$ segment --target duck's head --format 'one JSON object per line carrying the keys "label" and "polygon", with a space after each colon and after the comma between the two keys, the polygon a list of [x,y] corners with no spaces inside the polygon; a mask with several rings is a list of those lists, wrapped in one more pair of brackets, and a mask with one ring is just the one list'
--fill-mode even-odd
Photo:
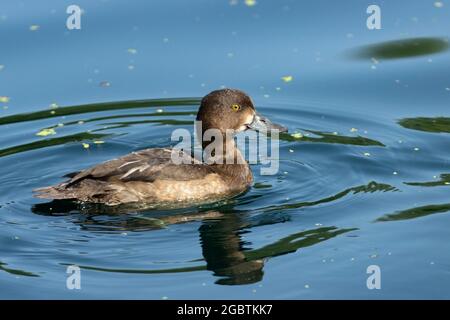
{"label": "duck's head", "polygon": [[219,129],[224,135],[228,130],[232,130],[236,133],[244,131],[249,129],[259,131],[263,131],[278,130],[282,132],[287,132],[286,128],[280,125],[273,123],[266,118],[257,113],[250,97],[245,93],[239,90],[233,89],[222,89],[211,92],[202,99],[196,120],[201,122],[202,131],[204,132],[209,129]]}

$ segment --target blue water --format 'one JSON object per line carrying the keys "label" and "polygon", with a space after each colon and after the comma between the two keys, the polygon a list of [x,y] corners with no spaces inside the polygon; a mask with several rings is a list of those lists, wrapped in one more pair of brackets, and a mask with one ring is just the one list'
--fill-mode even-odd
{"label": "blue water", "polygon": [[[66,30],[66,9],[73,1],[28,1],[3,2],[0,6],[0,151],[0,298],[61,298],[65,299],[114,298],[176,299],[180,298],[307,299],[328,298],[450,298],[450,257],[448,253],[450,213],[450,57],[447,48],[450,25],[450,2],[438,8],[433,1],[375,1],[382,9],[382,30],[367,30],[366,23],[368,1],[258,1],[254,6],[226,1],[76,1],[83,10],[81,30]],[[175,210],[151,210],[123,213],[85,212],[77,205],[49,203],[32,197],[31,190],[61,181],[63,175],[136,150],[171,145],[170,134],[176,128],[191,128],[201,96],[220,87],[240,88],[252,96],[259,111],[289,128],[290,133],[280,136],[280,172],[274,176],[260,176],[259,165],[252,166],[256,185],[247,193],[227,202]],[[354,53],[370,51],[369,45],[391,48],[406,38],[413,51],[396,58],[357,58]],[[67,265],[81,266],[81,290],[70,290],[66,288]],[[381,289],[368,290],[366,268],[372,264],[381,268]],[[441,49],[432,51],[423,38],[436,42]],[[52,128],[56,134],[36,136],[42,129]],[[282,81],[283,76],[292,76],[292,82]],[[422,50],[420,55],[413,55],[414,47]]]}

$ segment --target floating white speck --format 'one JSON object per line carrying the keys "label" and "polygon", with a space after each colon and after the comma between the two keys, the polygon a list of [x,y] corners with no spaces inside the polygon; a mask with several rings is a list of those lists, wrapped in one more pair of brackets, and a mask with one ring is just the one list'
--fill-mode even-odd
{"label": "floating white speck", "polygon": [[307,284],[306,283],[304,287],[306,288],[304,289],[309,289],[311,287]]}
{"label": "floating white speck", "polygon": [[83,148],[85,149],[89,149],[90,145],[87,143],[82,143]]}
{"label": "floating white speck", "polygon": [[324,224],[318,223],[316,223],[315,226],[322,226]]}
{"label": "floating white speck", "polygon": [[228,53],[227,54],[228,59],[229,58],[233,58],[234,57],[234,53],[230,52]]}
{"label": "floating white speck", "polygon": [[99,86],[102,87],[110,87],[111,85],[112,84],[108,81],[103,81],[99,83]]}
{"label": "floating white speck", "polygon": [[355,261],[355,257],[354,259],[353,257],[349,260],[354,261]]}
{"label": "floating white speck", "polygon": [[300,133],[299,132],[291,134],[292,137],[299,139],[303,137],[304,136]]}
{"label": "floating white speck", "polygon": [[245,4],[250,7],[255,6],[257,4],[256,0],[245,0]]}
{"label": "floating white speck", "polygon": [[368,152],[365,152],[364,155],[365,156],[369,157],[370,156],[372,155]]}
{"label": "floating white speck", "polygon": [[289,75],[281,77],[282,80],[287,83],[292,81],[293,80],[293,76]]}
{"label": "floating white speck", "polygon": [[[446,87],[445,89],[446,91],[450,91],[450,87]],[[1,70],[1,69],[0,68],[0,70]]]}
{"label": "floating white speck", "polygon": [[128,68],[130,70],[134,70],[135,68],[135,66],[133,65],[129,65]]}
{"label": "floating white speck", "polygon": [[37,133],[35,134],[38,136],[42,136],[44,137],[50,135],[55,135],[56,133],[56,131],[52,128],[46,128],[41,130]]}
{"label": "floating white speck", "polygon": [[416,148],[415,146],[414,151],[419,151],[420,150],[417,146]]}
{"label": "floating white speck", "polygon": [[398,172],[395,171],[394,170],[393,175],[398,175]]}
{"label": "floating white speck", "polygon": [[292,153],[295,151],[293,149],[289,149],[289,152]]}
{"label": "floating white speck", "polygon": [[127,48],[127,52],[131,54],[137,54],[137,49],[133,48],[129,48],[128,50]]}
{"label": "floating white speck", "polygon": [[1,71],[6,67],[4,65],[0,65],[0,71]]}
{"label": "floating white speck", "polygon": [[80,120],[81,121],[78,121],[79,126],[80,125],[84,124],[84,121]]}
{"label": "floating white speck", "polygon": [[170,42],[169,41],[169,39],[167,38],[163,38],[163,42],[166,43]]}
{"label": "floating white speck", "polygon": [[6,96],[0,96],[0,102],[3,103],[8,103],[10,100],[10,98]]}
{"label": "floating white speck", "polygon": [[276,87],[275,89],[276,91],[280,91],[282,89],[280,87]]}
{"label": "floating white speck", "polygon": [[31,25],[29,28],[30,31],[36,31],[40,29],[40,26],[38,25]]}
{"label": "floating white speck", "polygon": [[350,132],[356,132],[359,130],[356,128],[352,128],[351,127]]}
{"label": "floating white speck", "polygon": [[159,113],[163,113],[164,110],[162,109],[157,109],[156,112]]}
{"label": "floating white speck", "polygon": [[443,2],[437,1],[435,3],[434,1],[434,6],[437,8],[442,8],[444,6]]}
{"label": "floating white speck", "polygon": [[432,260],[430,263],[430,265],[434,265],[435,264]]}
{"label": "floating white speck", "polygon": [[377,69],[378,68],[374,65],[372,65],[371,68],[373,70]]}
{"label": "floating white speck", "polygon": [[264,94],[263,97],[265,98],[269,98],[271,96],[267,94]]}

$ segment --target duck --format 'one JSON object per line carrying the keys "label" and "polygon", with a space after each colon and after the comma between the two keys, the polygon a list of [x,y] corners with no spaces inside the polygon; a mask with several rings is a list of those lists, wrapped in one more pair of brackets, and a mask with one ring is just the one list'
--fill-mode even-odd
{"label": "duck", "polygon": [[[223,138],[223,147],[213,152],[214,161],[199,160],[185,150],[177,150],[177,162],[173,161],[174,148],[153,148],[137,151],[99,164],[78,172],[71,173],[65,176],[68,180],[58,184],[33,190],[34,197],[57,200],[74,200],[84,203],[100,204],[108,206],[115,206],[125,204],[159,204],[192,203],[217,201],[236,196],[247,191],[253,183],[253,175],[249,165],[237,146],[234,137],[238,133],[248,130],[263,131],[273,130],[288,131],[285,127],[272,122],[258,113],[249,95],[239,89],[219,89],[211,92],[202,98],[195,121],[202,124],[196,127],[202,135],[210,129],[216,130]],[[209,145],[208,141],[202,141],[203,151]]]}

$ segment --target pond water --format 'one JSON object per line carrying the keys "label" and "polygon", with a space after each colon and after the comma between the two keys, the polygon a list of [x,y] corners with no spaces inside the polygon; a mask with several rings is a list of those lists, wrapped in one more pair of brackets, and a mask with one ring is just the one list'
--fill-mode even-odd
{"label": "pond water", "polygon": [[[0,8],[0,192],[0,298],[38,298],[87,299],[91,298],[204,299],[234,298],[239,299],[450,298],[450,57],[447,50],[450,25],[450,2],[420,1],[377,1],[382,11],[382,30],[366,29],[366,3],[359,1],[187,1],[76,1],[83,11],[81,30],[66,30],[66,8],[72,1],[26,1],[5,2]],[[85,213],[74,203],[53,203],[32,197],[31,189],[59,182],[63,175],[136,150],[173,145],[169,135],[176,128],[191,129],[201,96],[222,86],[242,89],[251,95],[259,111],[289,128],[289,133],[280,135],[280,171],[274,176],[259,175],[260,165],[252,165],[256,183],[247,193],[224,202],[173,210],[148,210],[116,214],[106,211]],[[76,265],[81,267],[81,290],[67,290],[67,265]],[[369,265],[380,266],[382,289],[369,291],[366,284]]]}

